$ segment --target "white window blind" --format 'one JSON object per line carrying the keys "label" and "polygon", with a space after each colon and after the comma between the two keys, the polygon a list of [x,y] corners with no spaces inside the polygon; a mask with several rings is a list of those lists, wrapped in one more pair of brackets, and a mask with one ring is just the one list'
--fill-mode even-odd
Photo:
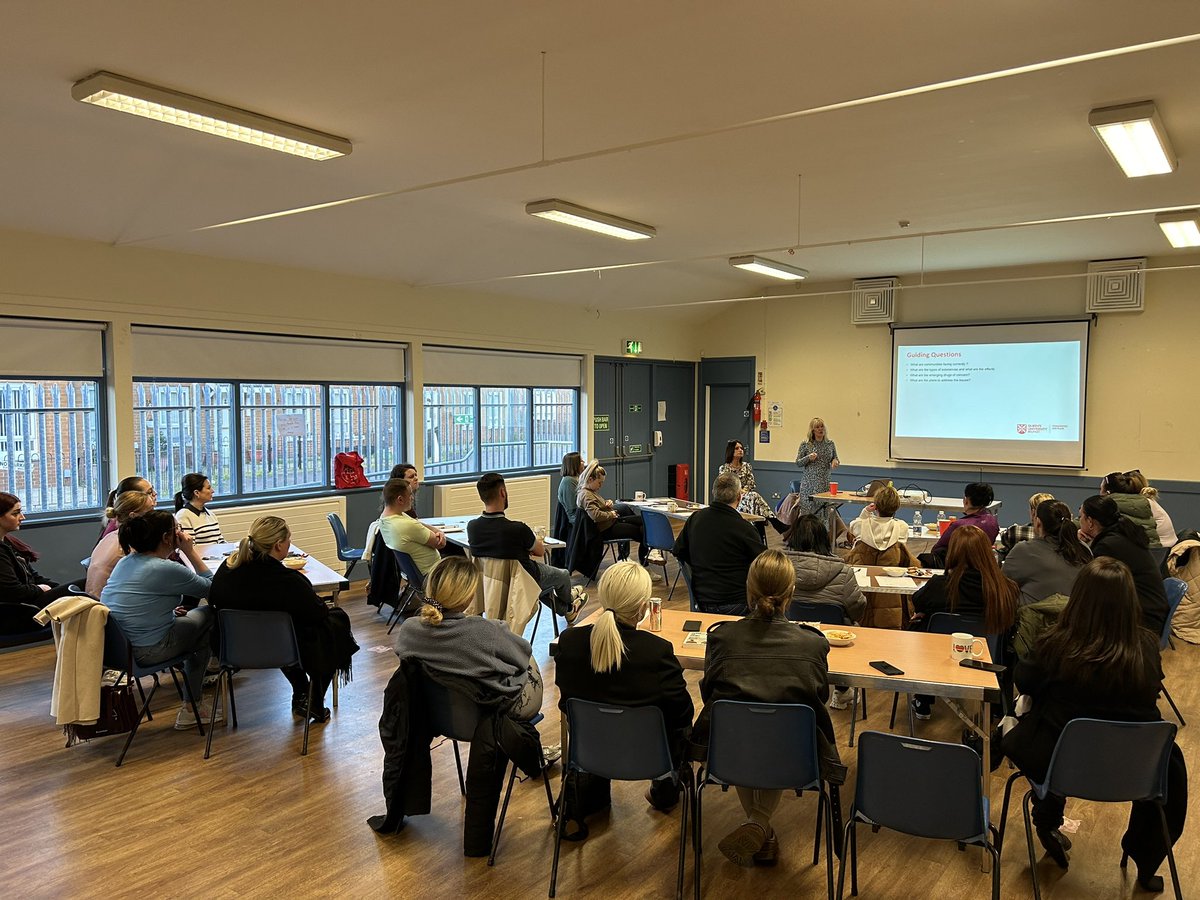
{"label": "white window blind", "polygon": [[278,382],[400,383],[406,379],[406,344],[394,343],[176,329],[133,326],[133,364],[135,377],[208,381],[232,380]]}
{"label": "white window blind", "polygon": [[437,346],[425,346],[424,351],[424,383],[430,385],[474,385],[528,387],[566,387],[577,388],[581,386],[582,356],[512,352]]}
{"label": "white window blind", "polygon": [[0,360],[0,377],[40,377],[101,378],[103,374],[103,326],[98,323],[75,322],[41,319],[0,318],[0,341],[5,350]]}

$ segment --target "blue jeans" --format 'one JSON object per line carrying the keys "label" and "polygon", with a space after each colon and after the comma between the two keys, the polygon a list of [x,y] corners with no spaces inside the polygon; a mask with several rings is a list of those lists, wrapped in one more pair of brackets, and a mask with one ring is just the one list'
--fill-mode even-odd
{"label": "blue jeans", "polygon": [[199,702],[205,673],[211,654],[209,634],[214,624],[214,613],[210,606],[202,606],[189,611],[185,616],[175,618],[167,635],[156,644],[133,648],[134,657],[139,665],[150,666],[187,654],[183,662],[186,687],[192,698]]}
{"label": "blue jeans", "polygon": [[572,583],[571,574],[567,570],[558,568],[534,561],[539,574],[537,579],[540,587],[545,590],[553,587],[557,603],[552,604],[554,611],[560,615],[565,615],[570,612],[573,603],[572,596]]}

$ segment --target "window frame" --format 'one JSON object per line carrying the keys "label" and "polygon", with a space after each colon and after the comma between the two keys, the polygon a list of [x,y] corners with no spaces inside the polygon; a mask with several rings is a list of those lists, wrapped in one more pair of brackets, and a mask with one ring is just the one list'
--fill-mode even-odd
{"label": "window frame", "polygon": [[[21,499],[23,513],[30,524],[93,518],[97,509],[102,508],[109,489],[107,473],[108,464],[108,432],[109,424],[106,375],[92,376],[41,375],[37,376],[9,374],[0,376],[0,381],[24,384],[42,384],[50,382],[65,382],[90,383],[95,386],[95,404],[92,408],[96,416],[96,466],[97,472],[96,485],[98,494],[95,505],[79,506],[64,509],[29,511],[29,486],[18,492],[13,484],[10,491]],[[57,410],[42,410],[41,414],[68,412],[87,412],[86,408],[65,408]],[[6,435],[5,445],[8,450],[15,454],[16,434]],[[21,443],[24,449],[28,436],[27,431],[22,430]]]}
{"label": "window frame", "polygon": [[[242,386],[267,383],[259,379],[199,379],[183,377],[135,377],[130,381],[134,389],[140,383],[177,384],[221,384],[230,386],[230,404],[232,448],[231,476],[235,481],[235,489],[218,495],[215,502],[217,507],[231,503],[257,502],[290,497],[319,497],[356,490],[378,490],[378,481],[365,488],[341,489],[335,487],[332,463],[335,455],[332,440],[329,394],[330,387],[387,387],[396,389],[396,405],[397,457],[402,460],[409,444],[406,426],[406,383],[382,381],[314,380],[272,382],[276,384],[304,384],[318,387],[321,395],[320,406],[323,424],[322,435],[315,443],[321,446],[325,457],[325,481],[321,485],[289,486],[267,491],[245,492],[242,471],[245,447],[242,431]],[[162,499],[173,495],[179,487],[158,485]],[[135,416],[142,407],[133,406]]]}
{"label": "window frame", "polygon": [[[534,392],[538,390],[565,390],[571,392],[573,399],[571,406],[573,411],[572,435],[578,443],[582,388],[567,386],[476,384],[456,383],[430,383],[421,385],[422,403],[424,408],[424,390],[445,388],[470,389],[474,391],[474,444],[476,458],[481,461],[483,456],[482,433],[482,392],[486,390],[508,391],[517,390],[525,391],[527,396],[525,421],[526,439],[525,443],[529,464],[509,468],[489,469],[476,468],[460,472],[435,475],[428,475],[428,466],[433,465],[425,458],[421,459],[422,480],[426,483],[453,483],[480,476],[487,471],[495,471],[506,474],[533,472],[553,472],[561,469],[561,461],[537,465],[536,460],[534,427],[535,417]],[[428,453],[429,441],[425,439],[423,456]],[[424,416],[420,425],[424,433]]]}

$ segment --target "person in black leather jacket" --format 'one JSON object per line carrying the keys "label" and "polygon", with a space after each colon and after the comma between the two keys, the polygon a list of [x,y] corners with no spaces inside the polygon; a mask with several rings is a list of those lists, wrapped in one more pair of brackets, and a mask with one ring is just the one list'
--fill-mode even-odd
{"label": "person in black leather jacket", "polygon": [[[706,651],[705,672],[699,688],[705,705],[697,720],[692,737],[693,749],[702,759],[707,748],[711,704],[719,700],[756,701],[771,703],[806,704],[814,709],[823,776],[837,784],[845,777],[837,752],[832,724],[825,706],[829,694],[827,658],[830,646],[819,630],[786,620],[784,612],[791,600],[796,575],[790,561],[778,550],[765,550],[750,566],[747,583],[748,616],[742,620],[721,622],[710,629]],[[778,856],[778,841],[769,819],[781,800],[782,791],[736,788],[748,820],[720,841],[720,850],[735,863],[745,866],[774,864]]]}

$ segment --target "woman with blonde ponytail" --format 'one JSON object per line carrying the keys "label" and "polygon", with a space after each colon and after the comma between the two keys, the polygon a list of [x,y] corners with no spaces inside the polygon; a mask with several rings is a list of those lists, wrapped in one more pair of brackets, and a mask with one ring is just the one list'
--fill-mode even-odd
{"label": "woman with blonde ponytail", "polygon": [[[651,579],[643,567],[629,560],[608,567],[599,582],[600,613],[594,625],[570,628],[561,634],[555,661],[560,710],[565,714],[567,701],[572,698],[630,706],[657,706],[662,712],[672,743],[672,755],[677,764],[684,758],[694,707],[671,643],[637,626],[644,614],[651,594]],[[678,802],[679,786],[669,778],[654,781],[646,794],[648,802],[657,809],[668,811]],[[607,805],[608,782],[592,778],[598,795],[589,794],[593,809]]]}
{"label": "woman with blonde ponytail", "polygon": [[[833,784],[841,784],[846,774],[837,752],[832,724],[825,706],[829,696],[827,657],[830,645],[819,630],[787,620],[784,613],[791,601],[796,572],[787,557],[777,550],[766,550],[751,563],[747,579],[747,596],[750,613],[745,619],[723,621],[710,629],[700,690],[704,704],[691,737],[699,758],[706,757],[711,706],[718,700],[727,700],[809,705],[815,714],[822,776]],[[719,846],[727,858],[741,866],[775,865],[779,852],[778,839],[769,819],[780,801],[783,792],[738,787],[737,791],[748,820],[722,839]]]}
{"label": "woman with blonde ponytail", "polygon": [[[292,617],[301,657],[301,665],[280,669],[292,687],[292,712],[302,718],[307,714],[315,724],[328,721],[331,713],[324,705],[324,696],[333,678],[339,675],[348,681],[351,671],[351,656],[358,650],[347,613],[339,608],[329,609],[318,596],[305,575],[282,565],[291,548],[291,533],[286,521],[276,516],[263,516],[255,520],[235,551],[221,566],[213,577],[209,601],[214,608],[287,612]],[[315,702],[311,711],[306,708],[310,678]]]}
{"label": "woman with blonde ponytail", "polygon": [[420,614],[405,621],[397,633],[395,648],[398,657],[418,659],[427,669],[477,683],[484,697],[494,698],[510,718],[525,722],[540,711],[543,692],[541,675],[530,644],[519,635],[512,633],[504,622],[464,613],[481,589],[481,577],[473,562],[464,557],[452,556],[440,559],[430,570],[425,581],[426,603],[421,607]]}

